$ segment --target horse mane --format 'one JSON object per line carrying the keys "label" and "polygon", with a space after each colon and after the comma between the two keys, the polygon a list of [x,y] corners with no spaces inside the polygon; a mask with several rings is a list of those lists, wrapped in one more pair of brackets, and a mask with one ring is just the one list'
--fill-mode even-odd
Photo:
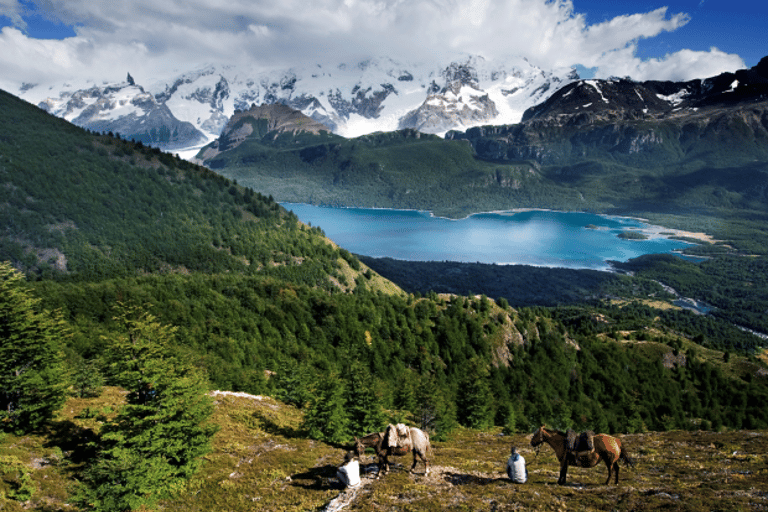
{"label": "horse mane", "polygon": [[565,432],[555,429],[551,429],[544,426],[540,427],[548,434],[550,435],[557,434],[564,437],[567,435]]}

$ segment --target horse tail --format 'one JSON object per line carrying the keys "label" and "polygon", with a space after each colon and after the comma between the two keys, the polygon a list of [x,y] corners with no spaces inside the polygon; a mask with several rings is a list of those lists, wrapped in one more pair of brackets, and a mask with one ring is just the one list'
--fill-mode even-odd
{"label": "horse tail", "polygon": [[634,467],[635,463],[634,462],[630,457],[623,445],[621,446],[620,455],[620,459],[627,465],[631,467]]}

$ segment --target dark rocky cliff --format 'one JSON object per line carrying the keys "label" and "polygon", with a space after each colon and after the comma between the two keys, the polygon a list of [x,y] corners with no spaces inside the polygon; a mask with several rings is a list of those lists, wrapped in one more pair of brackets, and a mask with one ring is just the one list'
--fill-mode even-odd
{"label": "dark rocky cliff", "polygon": [[445,137],[454,140],[469,140],[479,158],[496,161],[532,160],[544,165],[570,165],[581,160],[602,159],[639,167],[657,167],[699,158],[711,163],[728,159],[736,163],[768,160],[768,56],[753,68],[720,75],[709,79],[678,83],[670,82],[635,82],[626,79],[584,80],[566,86],[545,102],[526,111],[522,123],[514,125],[476,127],[463,132],[449,132]]}

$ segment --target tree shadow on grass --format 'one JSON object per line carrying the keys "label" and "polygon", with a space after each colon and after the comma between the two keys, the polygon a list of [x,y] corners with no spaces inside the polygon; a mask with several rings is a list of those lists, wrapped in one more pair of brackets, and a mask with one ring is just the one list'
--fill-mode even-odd
{"label": "tree shadow on grass", "polygon": [[455,486],[466,485],[477,485],[482,486],[496,483],[511,482],[506,478],[501,477],[493,478],[483,477],[479,476],[452,472],[446,472],[444,475],[444,480],[449,483]]}
{"label": "tree shadow on grass", "polygon": [[291,475],[291,485],[310,490],[324,491],[338,488],[338,483],[335,479],[338,468],[333,465],[329,464],[312,468],[304,472]]}
{"label": "tree shadow on grass", "polygon": [[257,411],[253,413],[254,418],[258,420],[260,427],[267,433],[274,435],[278,435],[287,438],[307,438],[307,433],[302,429],[280,424],[276,422],[266,414],[261,411]]}
{"label": "tree shadow on grass", "polygon": [[68,420],[51,423],[48,428],[48,440],[45,445],[46,448],[58,447],[66,454],[70,462],[78,465],[93,459],[96,452],[96,444],[98,437],[95,432],[89,428],[82,427]]}

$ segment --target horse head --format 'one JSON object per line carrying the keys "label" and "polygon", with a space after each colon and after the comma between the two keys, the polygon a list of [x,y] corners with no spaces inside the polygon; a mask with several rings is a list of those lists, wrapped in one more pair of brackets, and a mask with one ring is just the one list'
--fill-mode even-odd
{"label": "horse head", "polygon": [[541,426],[534,432],[530,443],[533,447],[537,447],[545,441],[545,433],[546,435],[545,427]]}
{"label": "horse head", "polygon": [[358,458],[361,458],[365,452],[366,447],[360,439],[356,437],[354,437],[354,446],[351,450],[356,454]]}

